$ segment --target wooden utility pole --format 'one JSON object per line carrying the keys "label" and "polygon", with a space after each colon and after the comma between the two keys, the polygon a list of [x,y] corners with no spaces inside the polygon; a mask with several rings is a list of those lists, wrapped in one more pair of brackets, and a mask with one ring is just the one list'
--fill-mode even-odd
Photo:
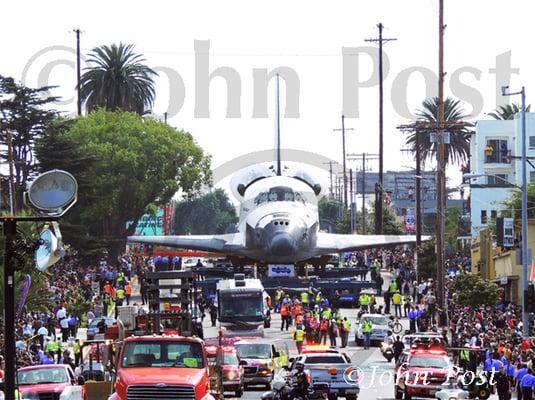
{"label": "wooden utility pole", "polygon": [[322,163],[324,164],[328,164],[329,166],[330,185],[330,197],[331,199],[334,198],[333,185],[333,167],[332,169],[333,164],[337,164],[337,162],[335,161],[330,160],[329,162]]}
{"label": "wooden utility pole", "polygon": [[[378,154],[371,154],[365,153],[357,154],[351,153],[353,154],[347,154],[348,160],[354,160],[358,162],[361,161],[362,163],[361,169],[362,175],[362,183],[361,187],[362,199],[362,216],[361,214],[362,222],[362,234],[366,234],[366,208],[365,203],[366,187],[365,182],[366,184],[366,169],[367,161],[373,160],[377,160],[379,156]],[[356,185],[355,187],[355,192],[357,192]],[[357,176],[357,174],[354,175]]]}
{"label": "wooden utility pole", "polygon": [[350,189],[349,191],[350,195],[349,200],[350,208],[350,226],[352,235],[355,231],[355,206],[354,201],[353,180],[353,169],[349,168],[349,177]]}
{"label": "wooden utility pole", "polygon": [[437,245],[437,302],[441,308],[446,307],[445,288],[444,242],[445,194],[445,187],[444,132],[444,56],[443,47],[444,31],[445,27],[443,14],[444,0],[439,0],[439,45],[438,64],[438,107],[437,152]]}
{"label": "wooden utility pole", "polygon": [[342,133],[342,140],[343,162],[343,200],[345,209],[347,209],[348,202],[347,199],[347,185],[346,162],[346,156],[345,135],[345,131],[348,130],[353,130],[353,128],[345,128],[345,116],[343,115],[341,116],[342,124],[342,128],[340,129],[333,129],[333,131],[341,131]]}
{"label": "wooden utility pole", "polygon": [[383,160],[384,156],[383,143],[383,43],[385,42],[397,40],[396,38],[388,38],[390,39],[383,38],[382,33],[384,27],[382,23],[378,23],[377,25],[379,32],[379,37],[365,40],[367,42],[377,42],[379,45],[379,170],[378,183],[376,187],[375,214],[375,234],[382,234],[383,230],[383,194],[384,190],[383,169]]}

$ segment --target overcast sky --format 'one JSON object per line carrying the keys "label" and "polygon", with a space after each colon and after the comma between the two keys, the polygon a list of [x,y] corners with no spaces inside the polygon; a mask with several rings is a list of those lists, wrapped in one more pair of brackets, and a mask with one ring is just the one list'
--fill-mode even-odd
{"label": "overcast sky", "polygon": [[[254,95],[253,70],[286,67],[298,77],[300,86],[298,94],[299,116],[282,120],[283,147],[312,152],[341,161],[341,137],[332,128],[340,128],[344,94],[348,99],[358,93],[358,109],[351,103],[345,113],[359,113],[358,118],[348,118],[345,126],[355,129],[347,133],[347,153],[378,152],[378,87],[374,83],[358,89],[356,81],[366,82],[377,70],[365,46],[376,46],[363,40],[377,36],[377,22],[385,24],[384,37],[398,39],[383,45],[389,68],[385,73],[384,129],[385,133],[385,170],[405,169],[414,165],[411,157],[401,152],[404,137],[395,127],[408,121],[405,110],[415,111],[427,95],[436,93],[437,84],[431,75],[436,74],[438,61],[438,0],[314,1],[206,1],[174,2],[104,1],[80,2],[72,1],[49,1],[3,2],[1,31],[2,42],[1,74],[24,80],[26,85],[37,86],[48,74],[48,84],[60,86],[54,93],[68,100],[59,109],[72,113],[76,110],[74,56],[75,36],[71,29],[77,27],[83,30],[81,40],[83,54],[98,45],[122,42],[135,44],[137,52],[144,54],[149,66],[170,68],[183,81],[185,90],[183,105],[169,120],[171,125],[190,131],[202,147],[213,156],[213,167],[244,154],[273,148],[274,81],[270,83],[268,105],[269,117],[253,118],[253,108],[261,105]],[[525,84],[529,103],[531,90],[535,90],[532,75],[535,59],[532,55],[533,39],[528,28],[533,25],[533,8],[528,1],[512,0],[506,3],[495,0],[445,1],[446,32],[445,45],[446,94],[466,99],[466,111],[479,120],[496,107],[497,93],[504,82],[495,83],[497,74],[488,70],[496,68],[497,56],[506,67],[508,57],[520,73],[512,75],[510,85],[513,90]],[[210,84],[210,118],[195,116],[195,103],[204,95],[196,91],[195,80],[207,81],[206,73],[196,68],[195,41],[210,41],[209,72],[221,67],[234,68],[241,84],[239,110],[241,117],[228,118],[226,84],[222,78],[214,78]],[[162,114],[171,106],[180,105],[180,89],[171,88],[164,73],[157,79],[155,113]],[[356,61],[346,54],[346,65],[351,67],[344,83],[344,48],[357,48],[347,52],[360,54]],[[507,68],[501,66],[498,75],[502,81],[508,76]],[[412,70],[422,71],[429,77],[427,87],[421,72],[408,73]],[[457,167],[447,174],[458,180]]]}

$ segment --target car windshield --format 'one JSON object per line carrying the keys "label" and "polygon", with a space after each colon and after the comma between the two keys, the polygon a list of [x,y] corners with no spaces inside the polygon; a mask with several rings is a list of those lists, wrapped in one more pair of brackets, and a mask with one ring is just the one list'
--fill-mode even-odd
{"label": "car windshield", "polygon": [[386,318],[381,316],[372,316],[367,318],[372,322],[372,325],[387,325],[388,323]]}
{"label": "car windshield", "polygon": [[122,355],[122,367],[175,367],[198,368],[204,368],[204,362],[202,349],[202,345],[199,343],[183,341],[179,342],[175,341],[135,341],[126,343]]}
{"label": "car windshield", "polygon": [[410,367],[427,368],[448,368],[449,364],[445,357],[438,357],[420,356],[410,357],[409,363]]}
{"label": "car windshield", "polygon": [[236,344],[237,354],[239,358],[250,358],[267,359],[271,358],[271,345],[267,344],[262,344],[256,343],[258,344]]}
{"label": "car windshield", "polygon": [[347,362],[346,361],[342,356],[338,355],[339,356],[319,356],[307,357],[305,361],[305,365],[308,364],[344,364]]}
{"label": "car windshield", "polygon": [[[88,328],[97,328],[97,325],[103,320],[101,319],[95,319],[91,321],[91,322],[88,326]],[[104,319],[104,320],[107,326],[111,326],[113,323],[113,319],[107,318]]]}
{"label": "car windshield", "polygon": [[223,362],[226,365],[238,365],[239,363],[237,356],[233,353],[224,353]]}
{"label": "car windshield", "polygon": [[45,383],[64,383],[69,382],[69,378],[65,368],[42,368],[40,369],[34,369],[22,371],[18,371],[17,376],[19,384],[24,385],[36,384]]}

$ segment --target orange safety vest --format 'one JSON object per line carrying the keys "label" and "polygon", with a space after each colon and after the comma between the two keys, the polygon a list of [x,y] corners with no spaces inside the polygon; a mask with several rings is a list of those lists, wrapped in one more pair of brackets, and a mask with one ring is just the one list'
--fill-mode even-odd
{"label": "orange safety vest", "polygon": [[130,296],[132,293],[132,289],[131,285],[126,285],[125,288],[125,294],[126,296]]}
{"label": "orange safety vest", "polygon": [[320,327],[320,331],[326,331],[328,330],[328,326],[329,324],[328,320],[325,319],[321,321]]}
{"label": "orange safety vest", "polygon": [[287,304],[283,304],[281,307],[280,314],[282,316],[288,316],[289,314],[289,309]]}
{"label": "orange safety vest", "polygon": [[303,320],[303,316],[301,314],[297,314],[299,315],[296,315],[295,319],[296,323],[296,325],[298,325],[302,324]]}

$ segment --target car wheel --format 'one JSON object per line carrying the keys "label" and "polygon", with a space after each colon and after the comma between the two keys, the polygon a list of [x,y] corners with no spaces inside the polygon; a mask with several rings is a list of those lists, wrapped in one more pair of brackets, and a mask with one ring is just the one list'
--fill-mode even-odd
{"label": "car wheel", "polygon": [[242,397],[244,391],[243,388],[238,389],[235,393],[235,396],[238,397]]}
{"label": "car wheel", "polygon": [[407,400],[412,400],[412,396],[407,392],[405,391],[404,395],[404,399]]}
{"label": "car wheel", "polygon": [[345,398],[347,400],[356,400],[357,398],[357,396],[355,395],[346,395]]}
{"label": "car wheel", "polygon": [[484,400],[488,399],[490,396],[490,392],[488,388],[480,388],[478,391],[478,395],[477,395],[479,399]]}

